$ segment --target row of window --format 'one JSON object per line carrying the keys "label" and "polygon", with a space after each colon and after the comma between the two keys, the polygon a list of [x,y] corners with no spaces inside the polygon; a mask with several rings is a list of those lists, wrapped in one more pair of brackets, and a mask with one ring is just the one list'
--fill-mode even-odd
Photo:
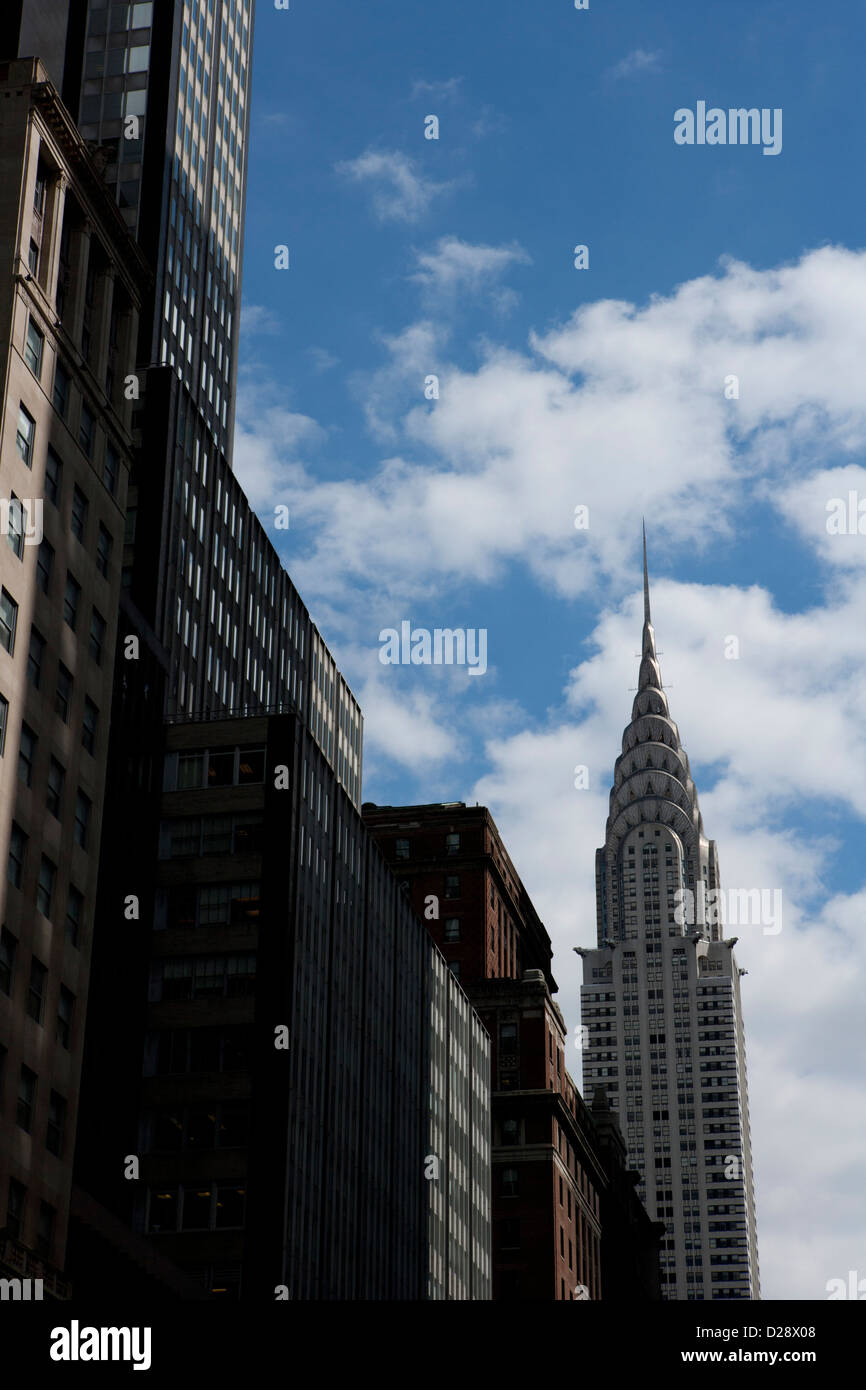
{"label": "row of window", "polygon": [[[55,757],[51,754],[46,781],[46,807],[55,819],[62,820],[63,803],[67,771]],[[33,773],[39,739],[28,725],[23,723],[19,748],[19,778],[28,788],[33,786]],[[89,797],[79,788],[76,795],[73,829],[75,843],[85,850],[87,846],[92,804]],[[88,702],[93,710],[92,702]]]}
{"label": "row of window", "polygon": [[[31,625],[27,667],[27,679],[36,691],[42,689],[46,640],[35,626]],[[55,691],[54,710],[64,723],[69,723],[74,687],[73,675],[62,661],[58,661],[58,671]],[[82,724],[82,745],[90,754],[94,752],[99,713],[98,708],[89,697],[85,697]],[[3,596],[0,592],[0,644],[3,637]]]}
{"label": "row of window", "polygon": [[[447,833],[444,838],[446,855],[456,855],[460,849],[460,833]],[[395,858],[399,860],[410,859],[410,840],[398,837],[395,841]]]}
{"label": "row of window", "polygon": [[159,904],[155,924],[156,928],[183,929],[229,925],[239,927],[253,927],[261,922],[261,889],[258,881],[240,883],[224,883],[177,887],[169,891]]}
{"label": "row of window", "polygon": [[[31,958],[31,966],[26,1004],[27,1013],[39,1026],[44,1026],[48,983],[48,969],[34,954]],[[14,979],[14,972],[18,941],[5,926],[0,932],[0,991],[11,995]],[[56,1039],[66,1050],[70,1050],[72,1023],[75,1001],[75,995],[61,983],[59,991],[56,1020]]]}
{"label": "row of window", "polygon": [[265,775],[265,749],[263,745],[182,752],[177,755],[175,779],[165,790],[186,790],[214,787],[257,784],[263,783]]}
{"label": "row of window", "polygon": [[255,990],[256,958],[252,953],[158,959],[151,967],[150,1001],[189,1000],[250,996]]}
{"label": "row of window", "polygon": [[[23,403],[19,402],[16,442],[17,452],[27,467],[32,469],[36,438],[36,422]],[[87,459],[93,461],[97,440],[97,418],[83,398],[80,407],[77,438],[79,446]],[[67,423],[71,396],[71,376],[58,358],[55,369],[52,402],[60,418]],[[107,490],[112,496],[116,493],[120,464],[118,452],[110,441],[106,439],[103,457],[102,479]],[[49,444],[46,455],[46,496],[56,504],[63,462]],[[41,341],[42,336],[32,323],[28,331],[28,349],[25,353],[30,365],[38,350],[41,365]]]}
{"label": "row of window", "polygon": [[[14,655],[19,607],[17,601],[4,586],[0,592],[0,644],[10,655]],[[89,654],[98,666],[102,665],[105,649],[107,626],[106,620],[96,607],[92,605],[89,638]],[[71,572],[67,571],[63,608],[63,619],[74,632],[77,628],[81,594],[81,587]],[[33,644],[32,633],[38,630],[31,628],[31,651]],[[44,551],[40,546],[40,567]],[[42,587],[42,573],[40,568],[39,581]],[[40,638],[43,650],[46,642]],[[52,551],[49,562],[54,557]]]}
{"label": "row of window", "polygon": [[161,829],[160,844],[160,858],[179,858],[215,855],[261,854],[264,838],[264,822],[262,812],[233,814],[228,813],[179,819],[164,822]]}
{"label": "row of window", "polygon": [[[32,1134],[39,1082],[38,1075],[23,1063],[20,1068],[16,1106],[16,1124],[26,1132]],[[50,1090],[48,1113],[45,1137],[45,1147],[55,1156],[62,1156],[64,1147],[67,1109],[66,1100],[56,1091]],[[0,1045],[0,1095],[2,1095],[5,1076],[6,1048]]]}
{"label": "row of window", "polygon": [[220,1184],[219,1185],[160,1188],[149,1190],[146,1229],[150,1234],[195,1230],[218,1230],[242,1228],[244,1224],[246,1192],[244,1186]]}
{"label": "row of window", "polygon": [[143,1071],[145,1075],[200,1074],[249,1070],[251,1065],[253,1041],[252,1031],[245,1027],[221,1028],[205,1027],[189,1029],[165,1029],[148,1035],[145,1046]]}
{"label": "row of window", "polygon": [[[44,854],[41,856],[37,885],[37,908],[48,920],[53,920],[56,903],[57,865]],[[17,823],[13,822],[11,827],[7,877],[11,885],[20,889],[23,882],[29,843],[29,837]],[[87,837],[91,807],[90,800],[83,796],[81,806],[76,802],[76,817],[74,829],[76,843],[86,848]],[[81,895],[71,885],[67,897],[67,928],[73,926],[77,933],[81,918]],[[78,944],[77,939],[72,944]]]}
{"label": "row of window", "polygon": [[144,1118],[143,1148],[147,1152],[170,1153],[207,1151],[217,1149],[244,1148],[248,1142],[250,1122],[250,1104],[248,1100],[207,1102],[201,1104],[160,1108]]}
{"label": "row of window", "polygon": [[[15,1179],[10,1179],[7,1204],[6,1232],[12,1238],[20,1241],[24,1228],[28,1194],[27,1188]],[[40,1199],[36,1231],[36,1252],[44,1259],[50,1261],[52,1257],[56,1225],[57,1210],[44,1200]]]}

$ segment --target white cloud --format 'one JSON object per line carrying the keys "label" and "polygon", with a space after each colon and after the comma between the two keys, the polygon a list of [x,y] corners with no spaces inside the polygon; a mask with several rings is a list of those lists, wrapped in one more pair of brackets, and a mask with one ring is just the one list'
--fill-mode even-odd
{"label": "white cloud", "polygon": [[340,162],[335,167],[337,173],[356,183],[370,187],[373,210],[380,221],[416,222],[427,212],[434,199],[450,191],[455,186],[454,182],[438,183],[418,170],[416,162],[398,151],[377,151],[369,149],[353,160]]}
{"label": "white cloud", "polygon": [[815,548],[826,563],[845,569],[862,569],[866,564],[866,468],[852,464],[846,467],[820,470],[785,489],[778,490],[773,496],[778,508],[796,527],[804,538]]}
{"label": "white cloud", "polygon": [[489,105],[485,105],[477,119],[473,123],[471,128],[474,135],[480,139],[492,134],[502,134],[509,126],[509,120],[504,114]]}
{"label": "white cloud", "polygon": [[616,79],[629,77],[639,72],[654,71],[658,70],[662,55],[661,51],[653,51],[637,48],[629,53],[622,59],[608,70],[608,75]]}
{"label": "white cloud", "polygon": [[340,359],[325,348],[314,346],[307,349],[307,352],[313,362],[314,367],[317,372],[325,372],[340,364]]}
{"label": "white cloud", "polygon": [[[278,504],[287,504],[293,516],[297,496],[303,489],[306,469],[296,456],[302,451],[307,454],[325,439],[325,431],[310,417],[271,403],[268,391],[246,379],[241,382],[238,393],[238,432],[235,470],[252,505],[263,517]],[[240,423],[244,419],[256,419],[258,429],[254,431]],[[279,454],[275,457],[274,440],[279,440]]]}
{"label": "white cloud", "polygon": [[416,252],[417,270],[411,278],[424,287],[430,296],[452,295],[457,292],[477,293],[497,279],[512,266],[520,264],[531,264],[531,258],[516,244],[509,246],[494,246],[468,243],[454,236],[440,238],[433,249]]}
{"label": "white cloud", "polygon": [[240,328],[242,336],[249,337],[256,335],[273,335],[281,332],[281,325],[278,316],[266,306],[244,303],[241,310]]}
{"label": "white cloud", "polygon": [[413,82],[410,99],[414,100],[422,96],[437,100],[448,100],[456,96],[463,81],[463,77],[454,77],[441,81],[430,81],[419,79]]}
{"label": "white cloud", "polygon": [[[448,326],[429,317],[386,339],[387,362],[356,381],[370,427],[394,451],[370,479],[333,483],[299,478],[313,546],[294,562],[305,583],[332,593],[349,584],[422,592],[444,583],[493,580],[508,563],[524,562],[543,583],[570,597],[607,580],[620,588],[631,581],[640,516],[646,512],[658,544],[694,554],[730,538],[742,511],[769,497],[776,503],[822,459],[826,466],[847,466],[866,445],[866,403],[861,380],[866,351],[866,254],[824,247],[779,270],[759,271],[731,261],[716,275],[690,281],[640,307],[606,299],[578,309],[565,324],[532,335],[526,352],[507,352],[488,344],[475,371],[448,361]],[[483,248],[477,264],[462,243],[445,240],[418,272],[432,277],[480,276],[493,248]],[[278,470],[285,445],[261,420],[245,421],[263,459]],[[422,398],[426,374],[440,375],[440,399],[431,405]],[[589,505],[590,529],[574,531],[574,508]],[[725,380],[737,375],[740,399],[725,399]],[[241,432],[238,449],[241,459],[248,443]]]}

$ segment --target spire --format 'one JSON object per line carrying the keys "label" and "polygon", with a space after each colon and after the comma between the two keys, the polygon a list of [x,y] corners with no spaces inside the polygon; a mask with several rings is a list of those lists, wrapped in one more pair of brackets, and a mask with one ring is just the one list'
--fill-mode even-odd
{"label": "spire", "polygon": [[645,624],[651,624],[648,570],[645,520],[642,520],[643,534],[643,571],[644,593],[644,618]]}
{"label": "spire", "polygon": [[644,620],[642,642],[642,657],[638,686],[640,693],[651,687],[662,692],[662,681],[656,653],[654,632],[651,620],[645,522],[643,522],[643,572],[644,594]]}
{"label": "spire", "polygon": [[644,522],[642,528],[644,606],[643,637],[637,690],[634,698],[630,723],[623,732],[622,752],[616,763],[607,827],[607,848],[612,849],[640,821],[673,826],[684,842],[695,843],[703,833],[696,791],[676,723],[672,720],[662,679],[651,617],[646,531]]}

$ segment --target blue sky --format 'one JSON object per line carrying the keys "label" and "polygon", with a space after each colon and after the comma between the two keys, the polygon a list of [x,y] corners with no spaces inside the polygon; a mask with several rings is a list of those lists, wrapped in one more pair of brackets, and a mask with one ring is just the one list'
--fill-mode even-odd
{"label": "blue sky", "polygon": [[[382,802],[460,799],[488,803],[554,940],[561,1003],[570,1027],[578,1021],[579,963],[570,946],[594,941],[593,852],[603,837],[610,780],[638,671],[640,518],[646,515],[660,660],[727,886],[782,887],[785,930],[741,939],[764,1297],[824,1298],[826,1280],[866,1268],[866,1110],[861,1075],[866,951],[863,819],[866,814],[866,536],[827,533],[827,502],[866,492],[866,268],[862,73],[866,12],[858,3],[608,4],[577,12],[569,1],[294,1],[286,13],[259,0],[255,42],[235,467],[264,519],[287,502],[292,526],[273,539],[365,710],[365,797]],[[487,629],[488,672],[381,665],[378,633],[406,618],[416,626]],[[782,109],[782,151],[773,157],[756,145],[676,145],[674,111],[706,106]],[[290,270],[274,270],[275,245],[289,245]],[[591,769],[588,791],[573,788],[575,765]],[[589,246],[589,269],[573,268],[575,245]],[[589,528],[574,530],[576,505],[590,506]],[[439,400],[424,400],[425,377],[437,374]],[[439,117],[439,140],[424,139],[426,116]]]}

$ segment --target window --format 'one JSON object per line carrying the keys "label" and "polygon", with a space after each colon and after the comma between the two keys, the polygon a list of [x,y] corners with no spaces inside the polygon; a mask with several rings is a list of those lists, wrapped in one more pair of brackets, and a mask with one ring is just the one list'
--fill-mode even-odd
{"label": "window", "polygon": [[113,541],[111,535],[102,523],[100,523],[98,534],[96,552],[96,566],[100,574],[107,578]]}
{"label": "window", "polygon": [[46,1137],[46,1146],[50,1152],[58,1156],[62,1155],[66,1117],[66,1101],[56,1092],[51,1090],[50,1098]]}
{"label": "window", "polygon": [[444,940],[447,942],[456,942],[460,940],[460,921],[456,918],[447,918],[444,924]]}
{"label": "window", "polygon": [[155,963],[151,989],[151,1001],[201,999],[217,997],[241,997],[250,995],[255,989],[256,961],[255,954],[208,957],[162,959]]}
{"label": "window", "polygon": [[95,432],[95,420],[93,414],[86,403],[82,401],[79,431],[79,443],[88,460],[92,457]]}
{"label": "window", "polygon": [[500,1025],[499,1038],[499,1042],[500,1052],[505,1054],[514,1053],[518,1050],[517,1031],[517,1023],[504,1023]]}
{"label": "window", "polygon": [[[260,853],[262,848],[264,825],[261,813],[248,813],[250,814],[234,816],[232,824],[233,842],[232,853]],[[205,827],[205,848],[207,844],[207,827]]]}
{"label": "window", "polygon": [[410,849],[408,839],[397,839],[395,842],[395,857],[399,860],[408,860]]}
{"label": "window", "polygon": [[45,640],[34,625],[31,630],[28,658],[27,675],[30,682],[36,689],[40,688],[42,668],[45,646]]}
{"label": "window", "polygon": [[19,940],[4,926],[0,932],[0,990],[7,995],[11,995],[16,950]]}
{"label": "window", "polygon": [[94,755],[98,724],[99,712],[97,707],[90,698],[86,696],[84,704],[82,723],[82,734],[81,739],[82,745],[89,754]]}
{"label": "window", "polygon": [[243,1227],[244,1222],[245,1189],[241,1187],[228,1187],[221,1184],[217,1192],[216,1209],[216,1229]]}
{"label": "window", "polygon": [[23,1063],[21,1067],[17,1108],[17,1124],[27,1132],[30,1132],[35,1101],[37,1081],[37,1075]]}
{"label": "window", "polygon": [[87,497],[76,484],[74,488],[71,518],[71,528],[73,533],[82,544],[84,543],[89,505]]}
{"label": "window", "polygon": [[31,276],[35,277],[38,273],[39,259],[39,247],[37,243],[31,239],[29,245],[28,260],[28,264]]}
{"label": "window", "polygon": [[28,467],[32,467],[32,459],[35,430],[35,421],[21,403],[19,409],[16,442],[19,455]]}
{"label": "window", "polygon": [[110,494],[114,495],[116,491],[119,471],[119,461],[117,452],[111,444],[107,442],[105,450],[103,473],[103,482]]}
{"label": "window", "polygon": [[20,1239],[24,1220],[27,1190],[22,1184],[14,1179],[10,1179],[8,1197],[6,1228],[9,1235],[14,1239]]}
{"label": "window", "polygon": [[21,559],[23,555],[24,543],[24,517],[22,503],[12,492],[8,506],[6,535],[9,546],[17,558]]}
{"label": "window", "polygon": [[451,855],[458,853],[460,846],[460,837],[459,833],[448,833],[445,838],[446,848],[446,854]]}
{"label": "window", "polygon": [[502,1144],[505,1146],[515,1145],[519,1143],[519,1122],[515,1119],[506,1119],[502,1125]]}
{"label": "window", "polygon": [[19,744],[18,772],[19,778],[27,787],[31,788],[37,743],[37,736],[27,724],[23,723],[21,729]]}
{"label": "window", "polygon": [[70,885],[68,892],[65,928],[66,938],[74,947],[78,947],[81,927],[83,922],[84,906],[83,894],[74,886]]}
{"label": "window", "polygon": [[212,1190],[208,1188],[185,1188],[183,1195],[183,1209],[182,1230],[208,1229],[211,1224],[211,1208]]}
{"label": "window", "polygon": [[91,620],[89,648],[90,655],[97,665],[102,665],[106,632],[106,622],[97,609],[93,607]]}
{"label": "window", "polygon": [[41,373],[44,345],[44,337],[31,316],[28,324],[24,355],[28,366],[37,379],[41,379]]}
{"label": "window", "polygon": [[449,875],[445,877],[445,899],[460,897],[460,878],[456,875]]}
{"label": "window", "polygon": [[511,1168],[502,1169],[502,1196],[511,1197],[517,1196],[518,1190],[518,1170]]}
{"label": "window", "polygon": [[63,616],[64,620],[74,632],[77,622],[78,608],[81,592],[81,588],[71,572],[67,571],[64,599]]}
{"label": "window", "polygon": [[18,605],[5,588],[0,589],[0,643],[11,656],[14,652],[15,636],[17,623]]}
{"label": "window", "polygon": [[79,789],[76,796],[74,828],[74,839],[76,844],[83,848],[87,847],[88,833],[92,804],[89,798]]}
{"label": "window", "polygon": [[241,747],[239,750],[237,784],[242,785],[264,782],[264,767],[265,749],[261,747]]}
{"label": "window", "polygon": [[37,1253],[45,1259],[50,1261],[53,1249],[56,1220],[56,1210],[49,1204],[41,1199],[39,1209],[39,1215],[37,1227],[36,1244]]}
{"label": "window", "polygon": [[55,710],[64,722],[68,724],[73,683],[71,674],[61,661],[58,665],[58,674],[55,701]]}
{"label": "window", "polygon": [[43,538],[37,553],[37,583],[39,588],[44,594],[48,595],[50,591],[50,585],[55,551],[48,540]]}
{"label": "window", "polygon": [[44,854],[41,859],[39,875],[37,886],[37,906],[39,910],[46,918],[50,918],[56,879],[56,866]]}
{"label": "window", "polygon": [[17,888],[21,888],[28,837],[17,823],[13,822],[11,830],[7,876],[10,883]]}
{"label": "window", "polygon": [[38,168],[34,188],[34,211],[41,216],[44,212],[46,191],[46,177],[44,169],[41,165]]}
{"label": "window", "polygon": [[8,710],[9,708],[8,701],[0,694],[0,756],[4,755],[8,718]]}
{"label": "window", "polygon": [[65,778],[65,771],[61,764],[53,757],[51,757],[48,776],[46,802],[49,812],[60,820]]}
{"label": "window", "polygon": [[47,452],[45,479],[45,494],[47,498],[53,505],[57,506],[62,482],[62,462],[54,450],[49,446]]}
{"label": "window", "polygon": [[43,1020],[48,971],[44,964],[34,956],[31,961],[31,968],[27,1002],[27,1014],[40,1025]]}
{"label": "window", "polygon": [[234,780],[234,766],[235,762],[234,749],[211,751],[208,762],[208,787],[233,785]]}
{"label": "window", "polygon": [[54,407],[61,418],[65,420],[68,412],[69,399],[71,379],[69,373],[58,359],[55,368],[55,372],[52,399]]}
{"label": "window", "polygon": [[59,993],[56,1036],[58,1041],[66,1050],[70,1049],[72,1021],[75,997],[67,987],[61,985]]}
{"label": "window", "polygon": [[180,754],[178,759],[176,789],[180,790],[201,787],[203,778],[203,755],[199,753]]}

